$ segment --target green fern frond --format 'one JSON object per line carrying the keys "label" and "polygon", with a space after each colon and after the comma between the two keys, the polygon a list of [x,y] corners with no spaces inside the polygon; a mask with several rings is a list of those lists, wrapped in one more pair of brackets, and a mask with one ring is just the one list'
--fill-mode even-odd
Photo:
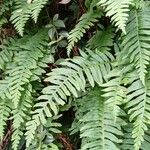
{"label": "green fern frond", "polygon": [[18,146],[22,135],[23,135],[23,129],[25,129],[25,128],[24,124],[26,119],[27,121],[29,117],[28,115],[30,114],[30,110],[32,106],[31,103],[32,105],[32,98],[31,94],[32,90],[32,86],[30,84],[25,87],[25,91],[23,91],[23,95],[21,97],[21,101],[19,103],[17,108],[16,108],[12,111],[13,117],[10,119],[13,119],[13,130],[14,130],[12,135],[12,139],[13,143],[12,142],[12,147],[14,150],[18,150]]}
{"label": "green fern frond", "polygon": [[[41,121],[37,119],[39,118],[35,118],[36,116],[34,118],[34,120],[27,122],[26,126],[27,132],[25,133],[27,140],[26,138],[27,144],[26,142],[26,147],[30,149],[29,150],[32,148],[30,147],[35,147],[35,150],[39,148],[40,149],[42,147],[49,148],[53,148],[53,145],[55,149],[57,147],[52,143],[54,140],[54,138],[52,134],[53,133],[57,134],[62,132],[59,129],[60,126],[61,128],[61,124],[54,121],[60,117],[60,114],[59,116],[55,116],[47,118],[46,124],[44,126],[39,122]],[[51,141],[45,145],[43,140],[47,141],[47,143],[50,137],[51,139]],[[36,131],[36,136],[38,136],[38,138],[37,139],[33,138],[33,134],[35,134],[35,129]],[[38,129],[37,127],[38,125]]]}
{"label": "green fern frond", "polygon": [[122,44],[124,53],[126,53],[128,58],[130,58],[130,62],[133,63],[136,68],[140,78],[143,84],[145,84],[145,76],[147,72],[147,65],[149,64],[150,56],[149,48],[150,48],[149,42],[149,38],[146,37],[150,36],[150,17],[149,19],[150,13],[149,8],[143,8],[143,10],[139,11],[132,11],[130,14],[130,18],[126,27],[127,35],[123,37],[123,41]]}
{"label": "green fern frond", "polygon": [[[34,69],[38,68],[38,60],[43,57],[44,47],[44,45],[47,39],[47,37],[45,37],[44,30],[41,31],[43,32],[40,31],[32,37],[30,38],[26,38],[26,36],[24,41],[24,37],[19,43],[16,43],[9,48],[13,51],[14,51],[14,62],[8,66],[6,72],[5,71],[6,76],[4,80],[0,81],[0,97],[3,98],[4,96],[13,101],[14,102],[14,106],[17,107],[18,104],[21,96],[21,91],[25,90],[24,89],[23,87],[25,84],[30,82],[29,80],[32,76],[33,75],[32,70],[36,70]],[[32,44],[33,41],[35,41],[35,45]],[[43,41],[43,43],[40,42]],[[23,42],[23,44],[20,43]]]}
{"label": "green fern frond", "polygon": [[105,93],[101,96],[105,97],[106,101],[105,103],[110,110],[111,110],[113,115],[114,121],[116,121],[117,117],[121,112],[122,111],[120,107],[124,102],[125,104],[126,94],[126,88],[121,85],[122,83],[122,78],[123,74],[121,70],[117,69],[115,69],[111,71],[107,76],[107,77],[109,81],[103,84],[102,87],[104,87],[104,89],[102,91]]}
{"label": "green fern frond", "polygon": [[2,100],[1,98],[0,100],[0,142],[2,140],[4,133],[4,128],[5,130],[6,123],[9,118],[10,112],[11,114],[11,109],[10,104],[8,100],[9,99]]}
{"label": "green fern frond", "polygon": [[[109,56],[111,56],[111,54],[107,52],[103,53],[100,52],[94,53],[91,51],[89,51],[89,58],[85,56],[74,57],[74,59],[68,59],[65,61],[60,63],[61,66],[62,64],[62,68],[57,68],[52,70],[54,71],[48,74],[49,77],[44,81],[46,81],[50,82],[56,85],[54,86],[49,86],[44,89],[43,88],[43,93],[48,94],[48,93],[53,95],[52,97],[60,97],[55,95],[49,91],[49,87],[52,90],[61,90],[60,95],[61,98],[65,100],[66,98],[64,95],[70,96],[71,94],[75,96],[76,97],[78,97],[77,91],[81,91],[79,90],[85,91],[85,87],[86,81],[84,74],[87,76],[87,80],[88,80],[92,87],[94,87],[94,82],[101,84],[103,81],[103,76],[108,73],[111,67],[110,62],[113,59]],[[62,82],[63,79],[63,84],[61,85],[58,84]],[[103,69],[103,73],[105,74],[102,74],[101,69]],[[64,103],[60,101],[60,105]]]}
{"label": "green fern frond", "polygon": [[[134,124],[131,123],[127,124],[127,125],[123,127],[124,137],[123,135],[123,140],[122,144],[120,148],[122,150],[132,150],[136,149],[134,147],[134,139],[132,137],[133,125]],[[149,150],[150,144],[150,136],[149,127],[148,125],[148,129],[149,130],[145,131],[144,137],[144,141],[143,141],[141,146],[140,149],[143,150]]]}
{"label": "green fern frond", "polygon": [[40,117],[44,117],[43,114],[39,112],[37,112],[39,115],[35,115],[33,116],[31,121],[28,121],[26,124],[26,130],[27,130],[25,134],[26,138],[26,147],[29,147],[31,143],[34,138],[34,136],[38,126],[41,124],[40,121],[39,114],[40,115],[43,115],[41,116]]}
{"label": "green fern frond", "polygon": [[36,23],[39,15],[42,9],[48,1],[49,0],[33,0],[32,3],[32,11],[31,9],[32,13],[32,18],[34,19],[35,23]]}
{"label": "green fern frond", "polygon": [[[119,124],[114,122],[112,115],[110,112],[110,111],[105,103],[104,98],[100,95],[102,95],[101,89],[96,87],[88,94],[83,99],[79,99],[77,102],[79,105],[79,107],[77,111],[79,110],[81,114],[80,119],[79,117],[81,123],[80,132],[81,132],[80,135],[82,139],[82,141],[81,150],[88,150],[86,149],[93,150],[99,150],[97,149],[103,150],[107,150],[105,149],[112,150],[118,150],[120,149],[116,146],[122,141],[118,138],[121,137],[123,134],[121,128]],[[117,118],[117,122],[119,121],[119,118]]]}
{"label": "green fern frond", "polygon": [[[25,125],[23,128],[23,122],[26,123],[27,115],[29,110],[30,104],[29,93],[30,95],[29,89],[26,89],[26,84],[30,84],[31,82],[36,80],[40,81],[39,78],[40,75],[45,72],[43,68],[48,66],[45,64],[49,62],[50,58],[47,57],[51,55],[49,54],[47,48],[48,41],[47,33],[47,29],[45,30],[40,30],[38,33],[31,37],[27,36],[21,39],[12,41],[8,48],[8,51],[12,52],[13,56],[13,62],[8,64],[5,70],[5,79],[1,80],[0,83],[0,97],[4,100],[8,99],[14,102],[14,106],[12,104],[11,108],[13,108],[13,127],[14,129],[12,137],[12,145],[13,149],[18,149],[18,145],[20,142],[20,140],[23,135],[23,130],[25,130]],[[5,114],[1,114],[3,118],[0,129],[2,133],[0,134],[3,134],[4,127],[6,123],[5,123],[7,118],[5,116],[8,114],[3,110]],[[15,106],[15,110],[13,107]]]}
{"label": "green fern frond", "polygon": [[101,0],[98,2],[98,6],[99,5],[103,6],[105,11],[106,11],[106,16],[112,17],[111,18],[111,20],[113,24],[119,28],[117,29],[121,29],[125,34],[126,32],[126,28],[125,30],[126,23],[128,19],[128,12],[130,11],[129,7],[133,2],[133,0],[120,0],[122,1],[118,0]]}
{"label": "green fern frond", "polygon": [[13,142],[12,143],[12,149],[14,150],[18,150],[18,146],[21,138],[22,135],[23,137],[23,133],[22,130],[21,132],[22,128],[19,128],[19,127],[13,131],[12,138]]}
{"label": "green fern frond", "polygon": [[138,9],[142,8],[144,6],[145,2],[144,0],[134,0],[135,7]]}
{"label": "green fern frond", "polygon": [[30,10],[31,5],[26,2],[26,0],[20,1],[16,0],[16,8],[18,8],[14,10],[11,16],[10,20],[10,22],[11,20],[14,25],[16,29],[21,36],[23,36],[24,27],[27,21],[30,17],[31,12],[31,8]]}
{"label": "green fern frond", "polygon": [[149,82],[149,78],[146,82],[146,84],[144,87],[143,85],[141,81],[141,80],[138,79],[134,81],[128,89],[128,97],[127,95],[128,102],[126,106],[129,109],[128,114],[130,114],[130,121],[133,121],[134,123],[133,129],[132,136],[134,139],[134,145],[136,150],[140,150],[139,149],[143,140],[144,134],[144,133],[147,129],[147,124],[149,124],[150,115],[149,111],[150,103],[150,97],[149,93],[150,91]]}
{"label": "green fern frond", "polygon": [[114,35],[112,27],[109,27],[105,29],[104,27],[102,30],[98,30],[88,42],[87,47],[91,48],[89,49],[94,49],[96,48],[101,51],[106,50],[110,50],[109,46],[110,47],[113,46],[113,41]]}
{"label": "green fern frond", "polygon": [[58,106],[60,105],[64,105],[67,100],[67,96],[71,96],[72,95],[76,97],[78,97],[78,91],[85,91],[86,81],[85,75],[87,79],[92,87],[94,87],[95,82],[99,84],[99,85],[102,84],[103,80],[103,76],[104,76],[110,71],[111,67],[110,62],[112,59],[111,54],[108,52],[103,53],[99,52],[95,53],[91,51],[89,51],[89,56],[82,52],[82,56],[75,57],[72,59],[67,59],[59,64],[63,67],[59,68],[53,69],[53,71],[46,75],[50,76],[44,80],[47,82],[51,82],[53,85],[48,86],[42,90],[44,95],[40,96],[39,99],[40,101],[34,107],[36,108],[34,112],[33,111],[33,116],[31,121],[27,123],[27,130],[28,130],[26,134],[27,135],[28,147],[31,140],[32,142],[33,135],[37,127],[40,123],[40,122],[45,125],[46,121],[44,114],[48,117],[50,117],[54,114],[57,115],[58,111]]}
{"label": "green fern frond", "polygon": [[98,17],[99,19],[102,15],[102,12],[97,10],[98,11],[94,11],[92,10],[88,12],[84,14],[83,14],[79,20],[78,24],[75,27],[69,34],[68,41],[69,42],[67,48],[67,54],[70,55],[70,53],[75,44],[76,43],[83,37],[84,33],[86,33],[87,30],[91,28],[90,27],[94,26],[94,23],[97,22],[98,22]]}
{"label": "green fern frond", "polygon": [[9,78],[8,78],[4,81],[6,86],[5,90],[4,88],[3,91],[8,98],[11,99],[14,104],[15,107],[17,107],[20,99],[21,97],[21,91],[23,91],[24,90],[23,85],[24,85],[29,82],[29,78],[30,78],[32,74],[29,69],[25,69],[24,67],[17,67],[13,69],[9,71],[8,70],[9,76]]}
{"label": "green fern frond", "polygon": [[6,64],[12,61],[13,53],[11,50],[3,49],[4,50],[0,51],[0,69],[4,70],[5,67],[6,69]]}
{"label": "green fern frond", "polygon": [[40,11],[41,12],[42,9],[48,1],[49,0],[33,0],[33,2],[32,3],[28,3],[26,2],[28,1],[24,0],[20,2],[19,0],[15,0],[16,6],[16,8],[12,13],[10,20],[14,25],[16,29],[21,36],[23,36],[24,28],[24,27],[26,23],[30,18],[31,16],[34,20],[36,24]]}
{"label": "green fern frond", "polygon": [[150,126],[148,126],[148,130],[146,132],[145,130],[144,140],[141,146],[141,149],[144,150],[149,150],[150,146]]}
{"label": "green fern frond", "polygon": [[134,139],[132,138],[133,124],[131,123],[129,123],[123,127],[123,133],[124,133],[123,137],[123,141],[120,147],[121,150],[134,150],[135,149],[134,146]]}

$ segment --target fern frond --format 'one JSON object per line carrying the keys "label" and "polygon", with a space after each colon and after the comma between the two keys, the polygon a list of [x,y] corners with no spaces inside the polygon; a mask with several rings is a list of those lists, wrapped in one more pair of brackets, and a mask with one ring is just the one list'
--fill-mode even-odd
{"label": "fern frond", "polygon": [[150,17],[150,12],[149,8],[145,8],[144,6],[143,10],[139,11],[137,11],[135,10],[130,13],[130,18],[126,27],[127,35],[123,37],[123,41],[122,44],[124,53],[126,53],[128,58],[130,58],[130,62],[133,63],[136,68],[140,78],[143,84],[145,84],[145,76],[147,72],[147,65],[149,64],[150,56],[149,48],[150,48],[149,42],[149,38],[146,37],[150,36],[150,20],[149,15]]}
{"label": "fern frond", "polygon": [[[123,128],[124,133],[123,140],[122,144],[120,148],[122,150],[131,150],[135,149],[134,146],[134,140],[132,136],[133,126],[134,125],[130,123],[125,126]],[[149,127],[148,125],[148,129],[149,130],[145,131],[144,138],[144,142],[143,140],[142,144],[140,148],[142,150],[149,150],[150,144],[150,132]]]}
{"label": "fern frond", "polygon": [[[123,135],[119,123],[115,123],[114,123],[112,115],[110,112],[110,111],[104,101],[104,98],[100,95],[102,95],[101,89],[99,88],[95,88],[88,94],[83,99],[79,99],[77,102],[79,103],[79,110],[81,114],[80,120],[79,121],[81,122],[80,135],[82,139],[82,141],[81,150],[88,150],[86,149],[93,150],[99,150],[97,149],[103,150],[107,150],[105,149],[112,150],[116,150],[120,149],[116,146],[122,141],[118,138]],[[119,121],[119,118],[117,118],[117,122]]]}
{"label": "fern frond", "polygon": [[138,9],[142,8],[143,6],[144,8],[145,1],[143,0],[134,0],[135,7]]}
{"label": "fern frond", "polygon": [[33,0],[32,3],[32,9],[31,7],[32,11],[31,9],[32,15],[33,20],[34,18],[35,23],[36,23],[39,15],[42,9],[48,1],[49,0]]}
{"label": "fern frond", "polygon": [[134,150],[135,149],[134,146],[134,139],[132,138],[133,124],[130,123],[128,124],[127,125],[123,127],[123,133],[124,133],[123,137],[123,141],[120,147],[121,150]]}
{"label": "fern frond", "polygon": [[122,111],[120,107],[124,102],[125,104],[126,94],[126,88],[121,85],[122,83],[122,78],[123,74],[121,70],[117,69],[115,69],[111,71],[107,76],[107,77],[109,81],[103,84],[102,87],[104,87],[104,89],[102,91],[105,93],[101,96],[105,97],[106,101],[105,103],[110,110],[111,110],[113,115],[114,121],[116,121],[117,117],[121,112]]}
{"label": "fern frond", "polygon": [[37,103],[34,107],[36,108],[34,112],[33,113],[33,117],[31,121],[27,123],[27,134],[26,132],[28,144],[30,143],[33,137],[33,135],[37,127],[40,123],[45,124],[46,122],[45,115],[50,118],[54,112],[55,116],[58,112],[58,106],[60,105],[64,105],[67,100],[67,96],[71,96],[72,95],[76,97],[78,97],[78,91],[85,91],[86,80],[85,76],[87,79],[92,87],[94,87],[95,82],[99,84],[100,85],[103,81],[103,77],[110,71],[111,67],[110,62],[112,59],[111,54],[108,52],[103,53],[99,52],[95,53],[91,51],[89,51],[89,56],[84,53],[81,57],[79,56],[72,59],[67,59],[59,64],[63,67],[59,68],[53,69],[53,71],[48,74],[49,77],[44,81],[50,82],[53,84],[43,89],[43,95],[39,97],[39,100],[43,100],[38,102]]}
{"label": "fern frond", "polygon": [[[38,76],[39,76],[43,73],[43,69],[40,68],[45,66],[49,61],[49,58],[47,58],[47,49],[45,49],[45,45],[47,45],[47,39],[48,39],[46,35],[47,34],[47,30],[42,30],[32,37],[25,37],[17,42],[13,41],[9,48],[13,53],[14,61],[10,66],[6,68],[6,77],[4,80],[0,81],[1,82],[0,87],[0,95],[4,100],[8,98],[13,101],[15,106],[15,110],[13,112],[13,119],[14,119],[13,123],[14,131],[12,137],[12,145],[13,149],[18,149],[18,145],[23,134],[23,122],[22,124],[23,120],[25,125],[27,115],[23,112],[25,111],[30,111],[25,108],[29,107],[28,99],[27,95],[28,93],[26,90],[25,85],[34,80],[34,81],[38,79],[39,80]],[[22,96],[26,93],[26,97]],[[34,41],[35,45],[31,43]],[[22,103],[21,107],[20,103]],[[12,104],[11,109],[13,106]],[[3,121],[2,124],[0,125],[3,125]],[[2,118],[5,119],[5,117]]]}
{"label": "fern frond", "polygon": [[[55,149],[56,147],[56,146],[52,144],[52,143],[54,139],[53,135],[51,134],[53,133],[57,134],[62,132],[57,128],[61,127],[61,124],[54,121],[60,117],[61,116],[55,116],[47,118],[46,124],[43,126],[40,122],[36,116],[35,115],[34,120],[27,122],[26,127],[27,125],[27,132],[25,134],[27,139],[25,140],[27,141],[26,146],[26,147],[30,149],[29,150],[34,146],[36,150],[37,149],[41,147],[49,148],[54,146]],[[35,129],[36,131],[36,135],[38,134],[42,136],[38,136],[38,138],[37,139],[33,138],[33,134],[35,134]],[[52,141],[51,141],[45,145],[43,139],[48,140],[49,140],[50,137]],[[43,137],[43,134],[46,136]],[[37,127],[38,125],[38,129]],[[43,133],[42,135],[42,131]],[[31,142],[32,140],[32,144]],[[39,142],[40,141],[42,142]]]}
{"label": "fern frond", "polygon": [[141,149],[144,150],[149,150],[150,146],[150,126],[148,126],[148,130],[146,132],[145,130],[144,140],[141,146]]}
{"label": "fern frond", "polygon": [[8,100],[9,99],[2,100],[1,98],[0,100],[0,142],[2,140],[4,133],[4,128],[5,130],[6,123],[9,118],[10,112],[11,114],[11,109],[10,104]]}
{"label": "fern frond", "polygon": [[104,7],[104,9],[106,12],[106,16],[112,17],[111,18],[112,23],[116,24],[114,25],[118,27],[118,29],[121,29],[125,34],[126,32],[125,28],[126,24],[126,23],[128,19],[128,13],[130,10],[129,11],[129,7],[133,2],[133,0],[120,0],[122,1],[118,0],[100,0],[98,3],[98,5],[102,5],[100,6]]}
{"label": "fern frond", "polygon": [[23,36],[23,33],[24,27],[27,21],[30,17],[31,11],[30,7],[32,6],[25,1],[27,0],[19,1],[17,0],[16,3],[17,7],[16,7],[17,9],[13,11],[10,19],[14,25],[16,29],[21,36]]}
{"label": "fern frond", "polygon": [[5,67],[6,69],[6,65],[7,63],[12,61],[13,53],[11,50],[3,49],[4,50],[0,51],[0,69],[4,70]]}
{"label": "fern frond", "polygon": [[139,149],[143,140],[144,134],[144,133],[147,129],[147,124],[149,124],[150,116],[149,110],[150,106],[150,94],[149,96],[150,89],[149,85],[150,81],[148,78],[144,87],[141,81],[141,80],[138,79],[134,81],[128,89],[128,97],[127,95],[128,102],[126,106],[127,107],[129,111],[128,112],[130,115],[130,121],[133,121],[134,123],[133,129],[132,136],[134,139],[134,145],[136,150],[140,150]]}
{"label": "fern frond", "polygon": [[15,0],[16,4],[16,8],[12,13],[10,20],[14,25],[16,29],[21,36],[23,36],[24,27],[26,23],[30,18],[31,16],[34,20],[36,24],[40,11],[41,12],[42,9],[48,1],[49,0],[33,0],[33,2],[32,3],[28,3],[26,2],[28,1],[24,0],[20,2],[19,0]]}
{"label": "fern frond", "polygon": [[106,28],[96,31],[96,32],[93,36],[88,42],[87,47],[91,48],[89,49],[94,49],[96,48],[101,51],[106,50],[110,50],[109,46],[110,47],[113,46],[113,41],[114,35],[112,27],[111,26],[109,27],[105,29]]}
{"label": "fern frond", "polygon": [[25,124],[25,120],[27,120],[29,116],[28,115],[30,114],[30,110],[32,106],[31,103],[32,105],[32,98],[31,94],[32,90],[32,86],[30,84],[25,87],[25,91],[23,91],[23,96],[22,94],[21,101],[19,103],[18,107],[16,108],[12,111],[13,117],[12,116],[13,122],[13,130],[14,130],[12,135],[12,139],[13,143],[12,142],[12,147],[14,150],[18,150],[18,146],[22,135],[23,135],[23,129],[25,129],[24,122]]}
{"label": "fern frond", "polygon": [[68,43],[69,41],[67,48],[67,54],[70,55],[70,53],[75,44],[76,43],[83,37],[84,33],[86,33],[87,30],[91,28],[90,27],[94,26],[94,23],[97,22],[98,22],[98,17],[99,19],[102,15],[102,12],[100,11],[94,11],[92,10],[88,12],[84,14],[83,14],[79,20],[78,24],[75,27],[69,34],[68,39]]}
{"label": "fern frond", "polygon": [[[15,107],[17,107],[18,104],[21,96],[21,91],[25,90],[24,89],[23,87],[25,84],[30,82],[30,80],[29,80],[32,76],[33,75],[32,70],[36,70],[34,69],[38,68],[38,60],[43,57],[44,49],[44,45],[47,39],[47,37],[45,37],[44,30],[41,31],[43,32],[40,31],[32,37],[31,38],[25,37],[25,41],[24,38],[18,43],[16,43],[9,48],[13,51],[14,51],[14,62],[7,67],[7,71],[5,72],[6,76],[4,80],[0,81],[0,97],[3,99],[4,96],[13,101]],[[32,44],[33,41],[35,41],[35,45]],[[22,41],[23,43],[23,44],[21,43]],[[40,42],[42,41],[43,43]]]}
{"label": "fern frond", "polygon": [[11,99],[14,104],[15,107],[17,107],[20,99],[21,97],[21,91],[23,91],[24,90],[23,85],[24,85],[29,82],[29,78],[30,78],[32,74],[29,69],[25,69],[24,67],[17,67],[9,71],[9,78],[8,78],[4,81],[5,83],[5,87],[7,88],[2,89],[6,96],[10,99]]}

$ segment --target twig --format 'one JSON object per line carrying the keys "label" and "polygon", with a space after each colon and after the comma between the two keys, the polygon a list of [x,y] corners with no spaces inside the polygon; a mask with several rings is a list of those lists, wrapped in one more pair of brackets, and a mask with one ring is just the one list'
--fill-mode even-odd
{"label": "twig", "polygon": [[86,9],[85,11],[85,7],[84,9],[82,2],[83,4],[83,0],[78,0],[79,5],[81,14],[85,13]]}
{"label": "twig", "polygon": [[65,150],[73,150],[73,148],[72,144],[71,144],[69,139],[65,134],[61,133],[59,134],[58,135],[58,139],[61,141],[65,148]]}
{"label": "twig", "polygon": [[0,144],[0,150],[5,150],[7,146],[13,131],[13,128],[11,124],[10,129],[9,128],[6,134],[2,140],[2,142]]}

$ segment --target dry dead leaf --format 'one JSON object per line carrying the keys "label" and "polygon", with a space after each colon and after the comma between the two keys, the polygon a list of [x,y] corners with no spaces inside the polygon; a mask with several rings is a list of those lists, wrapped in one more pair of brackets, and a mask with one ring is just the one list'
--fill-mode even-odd
{"label": "dry dead leaf", "polygon": [[58,3],[61,4],[67,4],[72,0],[62,0]]}

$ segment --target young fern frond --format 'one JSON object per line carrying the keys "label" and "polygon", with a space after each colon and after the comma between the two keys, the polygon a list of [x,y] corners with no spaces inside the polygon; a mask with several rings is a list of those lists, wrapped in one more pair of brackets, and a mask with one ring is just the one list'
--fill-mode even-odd
{"label": "young fern frond", "polygon": [[78,24],[75,27],[69,34],[68,39],[68,43],[69,41],[67,48],[67,53],[69,56],[72,49],[75,45],[75,43],[76,43],[83,37],[84,33],[86,33],[87,30],[91,28],[90,27],[94,26],[94,23],[97,22],[98,22],[98,18],[101,18],[102,14],[103,13],[99,10],[93,11],[95,10],[92,10],[88,12],[84,14],[83,14],[79,20]]}
{"label": "young fern frond", "polygon": [[81,99],[76,100],[79,107],[78,107],[77,111],[79,111],[80,115],[79,122],[81,122],[80,129],[80,136],[82,140],[81,149],[82,150],[96,150],[101,149],[99,150],[104,150],[108,149],[109,150],[119,150],[118,146],[117,145],[122,141],[118,138],[121,137],[123,134],[121,130],[121,125],[120,127],[119,122],[122,120],[119,118],[118,117],[116,122],[115,124],[110,110],[108,108],[106,103],[105,105],[105,101],[104,98],[100,95],[102,95],[101,88],[98,88],[96,87],[89,93],[84,97]]}
{"label": "young fern frond", "polygon": [[149,8],[145,7],[142,10],[138,11],[137,10],[131,11],[130,16],[130,18],[127,24],[126,31],[127,31],[127,35],[124,36],[122,44],[124,53],[126,54],[127,58],[130,58],[130,62],[133,63],[136,68],[140,78],[143,84],[145,84],[145,76],[147,72],[147,65],[149,64],[150,58],[150,54],[149,50],[150,46],[149,43],[150,39],[146,37],[150,36],[150,20],[149,15],[150,17],[150,12]]}
{"label": "young fern frond", "polygon": [[85,54],[81,56],[75,57],[72,59],[68,59],[65,61],[60,63],[61,67],[62,68],[56,68],[52,70],[53,71],[48,74],[48,77],[44,80],[53,84],[43,89],[43,95],[38,98],[40,100],[34,107],[36,108],[33,114],[32,120],[27,123],[27,130],[28,130],[26,134],[27,136],[27,145],[28,147],[31,141],[32,141],[33,135],[37,127],[40,123],[45,124],[46,120],[44,115],[45,113],[47,117],[51,117],[53,114],[53,112],[56,116],[58,112],[58,107],[59,105],[63,105],[65,104],[67,100],[67,96],[71,96],[72,95],[76,97],[78,97],[78,91],[85,91],[86,83],[86,77],[92,87],[94,87],[95,83],[93,82],[95,82],[100,85],[103,81],[103,77],[110,71],[112,58],[110,53],[106,51],[105,53],[97,52],[95,53],[91,51],[89,51],[89,56]]}
{"label": "young fern frond", "polygon": [[129,7],[133,2],[133,0],[120,0],[122,1],[118,0],[100,0],[97,5],[99,5],[103,6],[105,11],[106,11],[106,16],[112,17],[111,18],[111,20],[114,25],[120,29],[125,33],[126,33],[126,28],[125,30],[126,23],[128,19],[128,12],[130,11]]}

